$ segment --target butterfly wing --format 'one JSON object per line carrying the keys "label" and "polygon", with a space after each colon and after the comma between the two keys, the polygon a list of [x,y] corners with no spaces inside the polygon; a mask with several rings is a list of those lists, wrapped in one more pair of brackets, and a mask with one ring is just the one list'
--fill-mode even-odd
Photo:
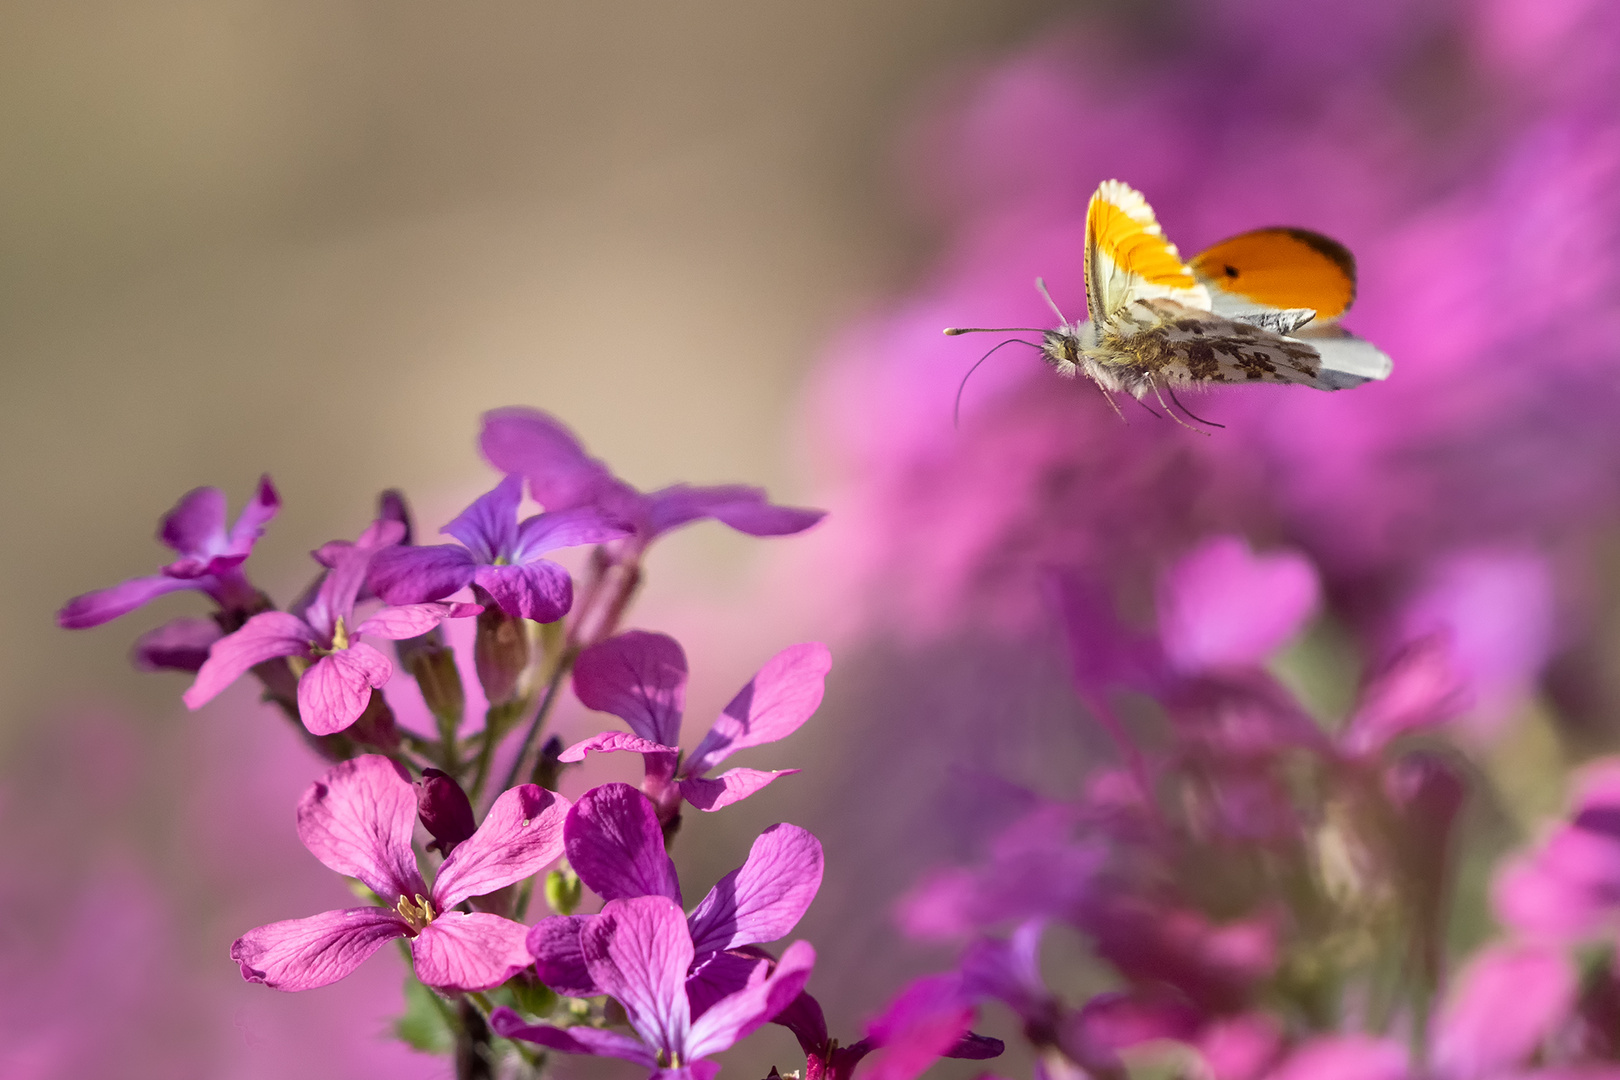
{"label": "butterfly wing", "polygon": [[1190,308],[1209,311],[1211,297],[1182,260],[1176,247],[1164,235],[1143,195],[1118,180],[1104,181],[1092,197],[1088,207],[1084,258],[1088,313],[1094,324],[1108,320],[1137,300],[1168,299]]}
{"label": "butterfly wing", "polygon": [[1257,382],[1296,384],[1326,391],[1345,389],[1388,374],[1389,359],[1371,345],[1340,331],[1338,335],[1305,339],[1279,335],[1245,320],[1206,313],[1163,301],[1153,301],[1148,304],[1159,318],[1157,325],[1142,332],[1135,345],[1155,380],[1178,386]]}
{"label": "butterfly wing", "polygon": [[1208,289],[1215,312],[1232,315],[1291,309],[1311,309],[1318,323],[1336,320],[1349,308],[1356,295],[1356,271],[1354,257],[1342,244],[1320,234],[1297,228],[1267,228],[1247,232],[1220,242],[1193,258],[1190,268],[1195,277]]}

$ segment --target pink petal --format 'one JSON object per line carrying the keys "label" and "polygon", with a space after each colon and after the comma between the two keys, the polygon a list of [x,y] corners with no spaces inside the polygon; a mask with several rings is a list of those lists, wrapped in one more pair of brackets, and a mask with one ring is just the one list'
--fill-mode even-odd
{"label": "pink petal", "polygon": [[472,991],[489,989],[499,985],[531,963],[525,941],[527,926],[488,913],[442,912],[411,941],[416,977],[426,985],[442,990]]}
{"label": "pink petal", "polygon": [[632,1027],[653,1048],[670,1051],[684,1050],[689,1021],[689,1005],[683,985],[694,954],[683,913],[677,903],[664,896],[643,896],[607,902],[598,916],[581,928],[581,948],[593,981],[624,1008]]}
{"label": "pink petal", "polygon": [[208,659],[199,670],[195,682],[182,696],[189,709],[196,709],[214,697],[255,665],[277,657],[308,655],[314,630],[292,614],[272,611],[253,616],[237,631],[220,639],[211,648]]}
{"label": "pink petal", "polygon": [[306,728],[315,735],[333,734],[351,726],[366,709],[373,689],[384,686],[393,673],[392,662],[374,647],[357,641],[349,647],[320,658],[304,672],[298,683],[297,698],[300,715]]}
{"label": "pink petal", "polygon": [[158,535],[160,541],[183,556],[206,556],[217,552],[225,545],[226,496],[219,488],[200,487],[185,494],[162,520]]}
{"label": "pink petal", "polygon": [[631,733],[619,732],[605,732],[573,744],[559,754],[558,760],[569,763],[582,761],[590,751],[603,752],[629,751],[645,755],[662,754],[673,755],[678,752],[676,747],[660,744]]}
{"label": "pink petal", "polygon": [[365,755],[337,764],[307,790],[297,809],[297,833],[304,844],[328,869],[360,880],[391,906],[402,897],[428,896],[428,890],[420,876],[411,844],[417,809],[416,790],[402,767],[379,755]]}
{"label": "pink petal", "polygon": [[476,567],[473,582],[490,594],[501,609],[509,615],[544,623],[558,620],[570,610],[573,600],[572,577],[559,564],[543,559],[517,565]]}
{"label": "pink petal", "polygon": [[441,599],[466,587],[472,582],[477,564],[470,551],[458,545],[429,545],[425,546],[400,546],[384,549],[373,556],[367,571],[367,581],[373,592],[390,604],[412,604]]}
{"label": "pink petal", "polygon": [[227,540],[228,553],[245,556],[250,553],[255,543],[263,534],[266,526],[278,513],[281,503],[279,495],[267,473],[261,477],[253,496],[244,507],[230,531]]}
{"label": "pink petal", "polygon": [[273,923],[248,932],[231,945],[230,957],[239,963],[244,979],[284,991],[299,991],[324,986],[344,978],[387,941],[407,934],[407,926],[392,910],[373,907],[331,911],[308,918]]}
{"label": "pink petal", "polygon": [[795,731],[818,709],[824,694],[824,682],[831,663],[830,651],[821,643],[807,643],[790,647],[773,657],[728,704],[694,752],[686,771],[690,776],[700,776],[738,750],[780,740]]}
{"label": "pink petal", "polygon": [[869,1037],[884,1050],[864,1075],[865,1080],[910,1080],[919,1075],[956,1043],[966,1033],[972,1017],[971,1005],[963,996],[960,978],[944,975],[926,977],[915,981],[902,992],[883,1014],[869,1025]]}
{"label": "pink petal", "polygon": [[130,612],[159,596],[175,591],[199,587],[197,581],[163,575],[156,575],[131,579],[114,586],[80,595],[69,600],[57,613],[56,619],[59,626],[66,629],[82,629],[98,626]]}
{"label": "pink petal", "polygon": [[337,541],[326,544],[313,554],[329,570],[302,614],[306,622],[320,632],[319,639],[324,644],[330,644],[338,618],[352,623],[354,603],[365,581],[370,561],[377,552],[396,545],[403,537],[405,528],[402,522],[378,519],[374,521],[355,542]]}
{"label": "pink petal", "polygon": [[1344,750],[1355,755],[1375,752],[1400,734],[1446,722],[1461,714],[1470,705],[1470,695],[1453,662],[1446,634],[1436,634],[1407,643],[1368,684],[1341,740]]}
{"label": "pink petal", "polygon": [[1173,667],[1184,672],[1259,665],[1298,631],[1318,606],[1319,588],[1316,571],[1304,557],[1288,551],[1256,556],[1241,537],[1220,537],[1207,541],[1182,559],[1165,575],[1159,595],[1159,628],[1165,651]]}
{"label": "pink petal", "polygon": [[1365,1035],[1343,1035],[1319,1036],[1301,1045],[1269,1076],[1267,1080],[1403,1080],[1411,1075],[1405,1050],[1396,1041]]}
{"label": "pink petal", "polygon": [[668,635],[628,630],[582,651],[572,674],[575,693],[586,707],[621,717],[641,737],[666,746],[678,746],[688,668],[682,647]]}
{"label": "pink petal", "polygon": [[508,474],[491,490],[478,498],[456,518],[442,528],[441,532],[454,537],[465,545],[480,564],[493,564],[498,559],[510,559],[515,551],[517,535],[517,511],[522,499],[522,476]]}
{"label": "pink petal", "polygon": [[530,1025],[509,1008],[499,1007],[491,1015],[491,1027],[504,1038],[525,1040],[567,1053],[612,1057],[628,1060],[649,1068],[657,1069],[656,1057],[637,1039],[618,1032],[579,1025],[565,1030],[547,1025]]}
{"label": "pink petal", "polygon": [[635,788],[623,783],[610,783],[588,790],[569,811],[564,826],[565,850],[571,866],[587,886],[606,900],[658,895],[679,903],[681,895],[674,864],[665,851],[661,826],[651,801]]}
{"label": "pink petal", "polygon": [[571,804],[561,796],[530,783],[502,792],[473,836],[456,846],[437,874],[434,889],[435,907],[448,910],[470,896],[482,896],[532,875],[563,854],[563,824]]}
{"label": "pink petal", "polygon": [[755,793],[781,776],[796,774],[799,770],[762,771],[737,767],[714,778],[687,778],[679,781],[682,797],[698,809],[710,812],[726,807]]}
{"label": "pink petal", "polygon": [[788,947],[772,972],[766,979],[717,1002],[693,1022],[684,1047],[683,1060],[696,1061],[728,1048],[771,1020],[794,1000],[803,990],[810,976],[816,955],[808,942],[796,941]]}
{"label": "pink petal", "polygon": [[794,534],[809,528],[827,515],[825,511],[778,506],[770,503],[764,489],[740,485],[727,485],[699,487],[682,484],[665,488],[646,496],[649,535],[655,537],[686,524],[707,518],[718,520],[736,530],[753,536],[773,536]]}
{"label": "pink petal", "polygon": [[464,603],[427,602],[398,606],[384,607],[352,631],[356,634],[370,634],[389,639],[398,640],[419,636],[434,628],[446,619],[471,617],[481,613],[481,605]]}
{"label": "pink petal", "polygon": [[525,562],[552,550],[606,542],[631,535],[632,526],[597,506],[582,506],[533,516],[519,524],[517,544],[512,557],[514,562]]}
{"label": "pink petal", "polygon": [[768,827],[755,841],[744,865],[723,877],[695,908],[688,920],[695,950],[699,953],[729,949],[739,945],[772,942],[792,931],[816,896],[823,874],[823,852],[819,840],[804,828],[784,823]]}
{"label": "pink petal", "polygon": [[539,410],[522,407],[508,407],[484,413],[479,445],[486,459],[502,472],[523,474],[529,481],[532,498],[550,511],[600,501],[596,497],[603,488],[616,483],[606,466],[588,456],[567,426]]}
{"label": "pink petal", "polygon": [[136,666],[143,670],[180,670],[196,673],[206,661],[213,645],[224,636],[215,620],[182,617],[173,620],[138,637],[132,651],[132,657]]}
{"label": "pink petal", "polygon": [[537,972],[544,983],[560,995],[581,998],[597,996],[603,992],[595,985],[585,964],[580,938],[582,926],[595,916],[551,916],[541,920],[529,930],[526,942],[528,950],[535,959]]}
{"label": "pink petal", "polygon": [[1466,1080],[1493,1075],[1528,1061],[1540,1045],[1571,1012],[1577,988],[1577,975],[1571,959],[1562,949],[1548,946],[1516,943],[1495,945],[1475,955],[1457,979],[1440,1014],[1433,1047],[1433,1065],[1449,1080]]}

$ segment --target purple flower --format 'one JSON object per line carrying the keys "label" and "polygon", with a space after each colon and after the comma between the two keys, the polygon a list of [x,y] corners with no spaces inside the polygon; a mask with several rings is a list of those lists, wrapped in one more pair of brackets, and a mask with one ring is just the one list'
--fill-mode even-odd
{"label": "purple flower", "polygon": [[588,752],[627,750],[643,754],[645,766],[644,788],[666,822],[676,816],[681,798],[704,811],[715,811],[750,795],[791,770],[768,772],[738,767],[711,779],[705,775],[737,750],[777,741],[794,732],[820,705],[831,660],[828,648],[816,642],[793,646],[776,655],[737,693],[684,764],[678,747],[688,667],[684,653],[677,641],[664,634],[629,630],[581,652],[572,675],[576,694],[587,707],[615,714],[631,726],[632,733],[606,732],[575,744],[559,755],[562,762],[580,762]]}
{"label": "purple flower", "polygon": [[1537,847],[1508,861],[1498,871],[1492,886],[1493,907],[1500,922],[1523,935],[1570,944],[1612,932],[1620,922],[1620,759],[1611,757],[1587,766],[1578,782],[1571,820],[1554,828]]}
{"label": "purple flower", "polygon": [[[744,864],[721,879],[692,911],[687,924],[694,957],[689,991],[696,1012],[748,982],[761,958],[735,951],[784,937],[798,923],[819,889],[824,867],[820,842],[808,831],[785,822],[766,829],[755,841]],[[660,895],[679,905],[683,899],[674,866],[665,850],[661,826],[650,799],[628,784],[612,783],[589,790],[568,813],[563,830],[568,861],[585,885],[608,901]],[[532,928],[528,940],[541,979],[559,993],[577,998],[600,994],[581,953],[580,934],[597,916],[550,916]]]}
{"label": "purple flower", "polygon": [[822,1008],[816,999],[804,991],[772,1020],[792,1031],[806,1056],[805,1080],[849,1080],[860,1061],[881,1047],[887,1051],[866,1075],[871,1080],[911,1080],[940,1057],[980,1060],[998,1057],[1005,1049],[1003,1042],[966,1031],[972,1015],[971,1001],[962,993],[961,980],[948,975],[919,979],[906,988],[884,1013],[869,1025],[866,1037],[845,1046],[830,1037]]}
{"label": "purple flower", "polygon": [[486,458],[501,471],[526,476],[534,499],[550,512],[592,505],[632,523],[635,558],[657,537],[680,526],[711,518],[752,536],[795,535],[822,520],[825,511],[771,505],[763,489],[738,485],[696,487],[680,483],[644,495],[617,477],[602,462],[588,456],[576,438],[561,422],[540,410],[512,406],[485,413],[480,444]]}
{"label": "purple flower", "polygon": [[441,864],[430,891],[422,879],[410,843],[418,812],[418,794],[403,769],[382,756],[366,755],[340,763],[308,789],[297,810],[299,838],[320,861],[335,872],[359,879],[388,906],[330,911],[310,918],[278,922],[252,930],[232,944],[231,955],[247,980],[285,991],[312,989],[344,978],[389,939],[408,937],[417,976],[424,984],[445,990],[479,990],[497,986],[530,963],[523,925],[486,913],[451,910],[468,898],[487,894],[531,876],[560,855],[567,800],[532,784],[502,792],[480,827]]}
{"label": "purple flower", "polygon": [[552,622],[567,613],[573,602],[572,580],[565,568],[541,556],[552,550],[613,540],[630,535],[630,528],[607,510],[586,504],[535,515],[518,522],[517,514],[522,495],[523,477],[509,474],[493,489],[479,498],[442,530],[465,545],[398,546],[377,553],[368,574],[371,588],[389,604],[414,604],[441,599],[473,584],[490,595],[506,615],[542,622]]}
{"label": "purple flower", "polygon": [[1447,1080],[1471,1080],[1499,1076],[1527,1063],[1556,1027],[1569,1018],[1576,999],[1577,975],[1574,964],[1561,948],[1542,944],[1500,943],[1476,953],[1458,977],[1438,1018],[1431,1059],[1436,1075]]}
{"label": "purple flower", "polygon": [[399,523],[376,521],[356,543],[334,542],[317,551],[317,558],[330,568],[301,615],[271,610],[251,617],[239,630],[215,642],[194,683],[182,697],[189,708],[198,709],[254,666],[280,656],[308,662],[297,684],[297,706],[305,727],[314,735],[329,735],[348,728],[364,713],[373,689],[383,686],[392,674],[393,664],[381,651],[357,639],[364,633],[397,640],[421,635],[444,620],[477,614],[481,607],[467,604],[425,603],[385,608],[353,626],[356,597],[364,581],[367,565],[376,551],[397,542],[404,528]]}
{"label": "purple flower", "polygon": [[809,977],[815,952],[806,941],[792,942],[769,974],[699,1010],[689,994],[688,974],[696,955],[693,937],[678,903],[665,896],[645,896],[608,901],[599,915],[582,926],[580,948],[591,982],[622,1005],[635,1036],[589,1027],[560,1028],[527,1024],[511,1009],[497,1009],[492,1018],[494,1029],[505,1037],[530,1041],[564,1052],[623,1058],[647,1067],[654,1076],[711,1080],[720,1067],[704,1059],[729,1047],[769,1021],[798,996]]}
{"label": "purple flower", "polygon": [[58,625],[70,629],[90,628],[115,619],[166,593],[188,589],[206,592],[223,610],[247,612],[259,606],[259,594],[247,581],[240,568],[280,505],[280,499],[268,476],[264,476],[234,525],[227,528],[225,493],[209,486],[188,492],[162,520],[157,538],[180,556],[155,575],[131,579],[115,586],[74,597],[57,614]]}
{"label": "purple flower", "polygon": [[1289,551],[1256,556],[1243,539],[1229,535],[1207,540],[1179,560],[1160,580],[1158,611],[1159,634],[1171,668],[1184,673],[1259,666],[1297,632],[1317,607],[1319,588],[1315,570],[1303,556]]}

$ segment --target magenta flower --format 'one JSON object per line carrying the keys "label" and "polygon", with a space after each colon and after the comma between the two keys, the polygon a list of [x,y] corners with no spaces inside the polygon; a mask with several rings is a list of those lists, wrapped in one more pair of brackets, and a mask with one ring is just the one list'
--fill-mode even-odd
{"label": "magenta flower", "polygon": [[795,535],[824,518],[823,511],[773,505],[762,489],[738,485],[696,487],[680,483],[644,495],[614,475],[603,462],[588,456],[574,435],[559,421],[540,410],[511,406],[484,414],[480,445],[486,458],[501,471],[526,476],[534,499],[550,512],[594,505],[633,524],[632,546],[638,556],[654,539],[680,526],[711,518],[752,536]]}
{"label": "magenta flower", "polygon": [[1498,871],[1491,888],[1495,914],[1504,925],[1526,936],[1564,943],[1576,943],[1612,934],[1620,924],[1620,759],[1610,757],[1588,765],[1577,782],[1571,820],[1554,828],[1538,846],[1507,861]]}
{"label": "magenta flower", "polygon": [[1558,1027],[1569,1018],[1576,1001],[1578,978],[1574,962],[1560,947],[1512,941],[1494,945],[1477,952],[1458,976],[1438,1019],[1431,1060],[1435,1074],[1445,1080],[1474,1080],[1505,1075],[1529,1062]]}
{"label": "magenta flower", "polygon": [[264,476],[234,525],[226,528],[226,497],[218,488],[202,487],[187,493],[161,521],[157,538],[180,556],[155,575],[131,579],[112,587],[80,595],[67,602],[57,613],[57,625],[70,629],[90,628],[115,619],[166,593],[189,589],[207,593],[224,610],[250,611],[258,605],[259,595],[240,570],[266,525],[279,511],[280,499],[268,476]]}
{"label": "magenta flower", "polygon": [[793,770],[769,772],[738,767],[712,779],[705,775],[737,750],[777,741],[796,731],[820,705],[831,660],[827,647],[816,642],[793,646],[776,655],[737,693],[684,764],[678,746],[688,668],[684,653],[677,641],[663,634],[629,630],[581,652],[572,675],[576,694],[587,707],[615,714],[631,726],[632,733],[606,732],[570,746],[559,757],[564,763],[582,761],[588,752],[632,751],[642,754],[646,765],[643,788],[658,807],[662,820],[672,820],[681,799],[710,812],[739,801]]}
{"label": "magenta flower", "polygon": [[418,794],[403,769],[382,756],[364,755],[338,764],[306,792],[297,811],[298,836],[314,856],[335,872],[359,879],[388,906],[335,910],[309,918],[273,923],[248,932],[230,947],[245,979],[287,992],[315,988],[344,978],[389,939],[408,937],[417,977],[426,985],[446,990],[480,990],[497,986],[530,963],[524,926],[492,914],[451,910],[469,898],[484,895],[531,876],[562,853],[562,823],[569,804],[564,798],[532,784],[503,791],[478,829],[441,864],[431,891],[422,880],[410,842],[418,810]]}
{"label": "magenta flower", "polygon": [[871,1080],[912,1080],[940,1057],[981,1061],[999,1056],[1006,1048],[1000,1040],[974,1034],[966,1030],[972,1015],[971,1003],[960,991],[960,980],[949,975],[919,979],[905,989],[884,1013],[869,1025],[866,1037],[844,1046],[830,1037],[820,1002],[804,991],[776,1016],[772,1022],[791,1030],[806,1056],[805,1080],[849,1080],[860,1062],[880,1047],[886,1051],[877,1066],[864,1074]]}
{"label": "magenta flower", "polygon": [[368,528],[357,543],[334,542],[320,549],[316,557],[330,568],[301,615],[273,610],[253,616],[239,630],[215,642],[183,700],[194,711],[256,665],[280,656],[307,661],[296,688],[299,713],[306,728],[315,735],[330,735],[350,727],[366,709],[372,690],[383,686],[391,676],[394,665],[381,651],[357,639],[366,634],[398,640],[423,634],[447,618],[471,617],[482,609],[477,605],[432,602],[384,608],[354,626],[354,606],[373,553],[397,542],[404,529],[399,523],[379,521]]}
{"label": "magenta flower", "polygon": [[[769,827],[756,839],[744,864],[723,877],[692,911],[687,923],[694,956],[688,991],[696,1013],[745,985],[760,961],[759,956],[733,951],[780,939],[795,927],[819,890],[823,872],[823,849],[813,833],[785,822]],[[606,901],[660,895],[679,905],[683,899],[674,866],[666,852],[659,820],[650,799],[629,785],[615,782],[591,789],[569,811],[564,826],[565,852],[583,882]],[[560,994],[587,998],[603,992],[592,980],[583,956],[580,933],[596,916],[552,916],[536,924],[527,938],[541,979]]]}
{"label": "magenta flower", "polygon": [[792,942],[769,974],[699,1010],[688,994],[688,973],[696,956],[693,938],[678,903],[665,896],[643,896],[609,901],[598,916],[583,925],[580,935],[584,965],[593,983],[621,1004],[635,1036],[589,1027],[560,1028],[527,1024],[511,1009],[497,1009],[491,1025],[504,1037],[529,1041],[565,1052],[626,1059],[649,1068],[655,1077],[712,1080],[720,1066],[704,1059],[728,1048],[776,1016],[803,991],[813,965],[814,951],[806,941]]}
{"label": "magenta flower", "polygon": [[516,520],[524,479],[510,474],[442,529],[465,545],[396,546],[376,553],[368,577],[372,589],[389,604],[414,604],[441,599],[473,584],[488,593],[505,614],[549,623],[565,615],[574,602],[571,576],[563,567],[541,556],[552,550],[613,540],[630,535],[630,527],[596,506],[581,505]]}
{"label": "magenta flower", "polygon": [[1304,557],[1289,551],[1256,556],[1242,538],[1222,535],[1202,542],[1161,577],[1158,601],[1158,628],[1166,656],[1172,669],[1184,673],[1259,666],[1298,632],[1317,607],[1319,588],[1315,570]]}

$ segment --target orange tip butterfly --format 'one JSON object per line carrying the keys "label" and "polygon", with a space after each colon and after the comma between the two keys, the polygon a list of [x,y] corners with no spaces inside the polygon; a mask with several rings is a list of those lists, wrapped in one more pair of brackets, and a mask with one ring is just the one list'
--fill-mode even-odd
{"label": "orange tip butterfly", "polygon": [[1061,375],[1085,374],[1106,392],[1127,391],[1137,398],[1182,387],[1251,382],[1295,383],[1321,390],[1338,390],[1389,377],[1393,365],[1387,354],[1338,326],[1356,293],[1355,261],[1348,250],[1328,237],[1302,229],[1281,227],[1255,230],[1219,242],[1186,264],[1162,231],[1144,196],[1124,183],[1113,179],[1101,184],[1088,205],[1084,252],[1087,320],[1073,324],[1063,316],[1038,278],[1036,284],[1061,322],[1057,328],[949,328],[945,334],[1031,330],[1043,335],[1040,352]]}

